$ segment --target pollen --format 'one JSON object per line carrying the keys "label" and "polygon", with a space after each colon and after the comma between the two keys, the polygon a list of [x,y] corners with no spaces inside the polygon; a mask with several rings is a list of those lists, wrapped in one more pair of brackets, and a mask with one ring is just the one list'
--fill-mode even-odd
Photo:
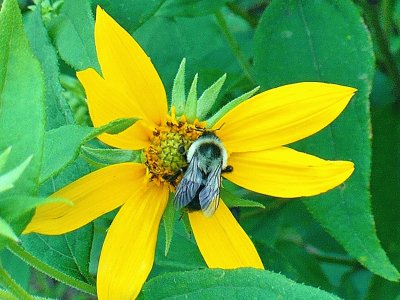
{"label": "pollen", "polygon": [[168,182],[173,188],[180,179],[180,170],[187,166],[186,154],[191,144],[200,137],[200,135],[204,132],[206,123],[196,120],[192,123],[188,123],[185,116],[175,117],[174,109],[171,109],[171,116],[168,116],[164,124],[154,129],[150,141],[150,146],[144,149],[145,163],[147,170],[147,176],[148,180],[158,183],[164,182]]}

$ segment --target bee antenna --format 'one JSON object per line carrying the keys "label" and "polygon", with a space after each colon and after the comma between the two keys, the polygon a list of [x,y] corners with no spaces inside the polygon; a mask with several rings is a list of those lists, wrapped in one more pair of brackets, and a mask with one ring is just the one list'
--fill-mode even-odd
{"label": "bee antenna", "polygon": [[220,124],[222,125],[218,128],[213,130],[213,131],[217,131],[221,129],[225,124],[224,122],[223,124]]}

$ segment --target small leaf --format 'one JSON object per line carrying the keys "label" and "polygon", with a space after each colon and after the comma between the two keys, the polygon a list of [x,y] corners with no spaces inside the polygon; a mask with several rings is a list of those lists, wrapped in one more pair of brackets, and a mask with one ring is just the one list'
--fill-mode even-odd
{"label": "small leaf", "polygon": [[208,88],[206,89],[200,97],[198,101],[197,110],[197,116],[199,120],[203,120],[210,111],[216,101],[220,91],[226,79],[227,74],[225,74],[222,76]]}
{"label": "small leaf", "polygon": [[88,0],[68,0],[70,1],[65,1],[58,16],[52,20],[49,26],[51,36],[55,44],[62,59],[76,70],[82,70],[90,67],[96,69],[99,73],[100,69],[97,59],[94,40],[94,21]]}
{"label": "small leaf", "polygon": [[0,155],[0,172],[1,172],[6,163],[12,148],[13,147],[7,147],[9,148],[5,148],[7,149],[3,151]]}
{"label": "small leaf", "polygon": [[217,112],[211,117],[206,121],[209,128],[213,127],[218,121],[218,120],[228,112],[241,103],[248,99],[252,96],[258,91],[260,87],[258,86],[250,91],[236,98],[225,105]]}
{"label": "small leaf", "polygon": [[14,187],[14,183],[18,180],[24,171],[31,161],[32,160],[32,156],[30,156],[23,162],[18,166],[12,170],[4,174],[0,175],[0,192],[10,189]]}
{"label": "small leaf", "polygon": [[129,162],[140,162],[141,158],[141,151],[137,150],[135,151],[131,150],[131,151],[127,150],[117,149],[103,149],[93,148],[85,146],[81,146],[81,152],[84,157],[94,161],[95,162],[102,165],[110,165],[118,163]]}
{"label": "small leaf", "polygon": [[32,50],[34,54],[39,61],[43,70],[45,81],[45,101],[47,118],[46,119],[46,130],[56,128],[62,125],[73,123],[73,116],[64,95],[60,82],[60,76],[58,62],[58,58],[56,50],[51,43],[47,30],[43,23],[41,12],[41,6],[39,3],[37,7],[33,12],[26,13],[24,16],[24,28],[26,33]]}
{"label": "small leaf", "polygon": [[134,118],[122,118],[113,121],[96,129],[94,135],[97,136],[100,134],[105,132],[109,134],[117,134],[125,130],[131,126],[137,121],[140,119]]}
{"label": "small leaf", "polygon": [[179,116],[183,114],[185,106],[185,99],[186,101],[185,92],[185,66],[186,60],[184,57],[181,62],[173,84],[171,99],[171,107],[175,107],[176,115]]}
{"label": "small leaf", "polygon": [[60,82],[64,90],[63,94],[66,99],[73,114],[74,120],[77,125],[86,126],[93,126],[89,115],[86,101],[86,97],[84,89],[80,82],[74,77],[68,76],[70,75],[61,74],[59,78],[60,78]]}
{"label": "small leaf", "polygon": [[198,102],[197,95],[197,88],[198,74],[196,74],[191,85],[188,95],[185,108],[185,113],[184,113],[186,117],[189,122],[193,122],[195,120],[197,111],[197,100]]}
{"label": "small leaf", "polygon": [[19,240],[18,238],[11,227],[4,219],[0,217],[0,236],[2,236],[6,238],[15,242],[18,242]]}
{"label": "small leaf", "polygon": [[266,207],[262,204],[258,202],[246,199],[243,199],[238,197],[234,194],[229,191],[229,190],[222,188],[220,192],[220,196],[221,198],[228,207],[253,207],[264,208]]}
{"label": "small leaf", "polygon": [[166,208],[164,212],[163,219],[165,231],[165,249],[164,253],[166,257],[167,256],[170,248],[173,236],[174,231],[175,217],[175,209],[173,205],[173,202],[174,194],[170,193],[169,198],[169,200]]}
{"label": "small leaf", "polygon": [[43,197],[21,196],[11,196],[13,197],[2,198],[0,201],[0,213],[3,218],[9,221],[11,221],[17,218],[22,215],[27,213],[31,211],[38,206],[50,203],[61,202],[71,205],[74,203],[66,199],[49,197]]}
{"label": "small leaf", "polygon": [[294,282],[282,275],[266,271],[262,271],[254,269],[221,270],[211,269],[204,269],[206,270],[170,273],[156,277],[147,282],[143,289],[144,297],[148,299],[163,299],[167,298],[182,299],[198,298],[201,294],[201,298],[208,299],[305,299],[318,299],[323,300],[328,299],[332,300],[341,299],[334,295],[319,289]]}

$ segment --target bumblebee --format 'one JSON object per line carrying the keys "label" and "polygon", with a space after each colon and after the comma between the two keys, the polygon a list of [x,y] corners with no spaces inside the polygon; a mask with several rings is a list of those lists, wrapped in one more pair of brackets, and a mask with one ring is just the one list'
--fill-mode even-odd
{"label": "bumblebee", "polygon": [[221,174],[224,172],[233,172],[232,166],[227,165],[227,152],[221,141],[213,132],[205,131],[197,140],[192,143],[187,152],[186,158],[188,163],[188,166],[183,176],[176,189],[174,201],[174,205],[176,209],[180,209],[186,206],[190,211],[197,210],[202,210],[205,216],[212,216],[215,212],[218,206],[220,197],[219,198],[221,183]]}

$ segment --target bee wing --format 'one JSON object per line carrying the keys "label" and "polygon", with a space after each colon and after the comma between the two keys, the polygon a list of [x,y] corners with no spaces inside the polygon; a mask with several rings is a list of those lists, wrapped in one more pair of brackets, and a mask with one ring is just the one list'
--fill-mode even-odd
{"label": "bee wing", "polygon": [[204,188],[200,191],[199,195],[199,199],[200,205],[205,216],[211,217],[215,212],[218,206],[220,198],[219,196],[220,190],[221,182],[222,160],[221,163],[209,173],[207,178],[205,184]]}
{"label": "bee wing", "polygon": [[184,174],[184,175],[177,187],[174,199],[174,205],[176,209],[180,209],[188,205],[194,198],[203,181],[203,176],[198,164],[199,163],[198,158],[195,154],[191,160],[189,164],[188,168]]}

